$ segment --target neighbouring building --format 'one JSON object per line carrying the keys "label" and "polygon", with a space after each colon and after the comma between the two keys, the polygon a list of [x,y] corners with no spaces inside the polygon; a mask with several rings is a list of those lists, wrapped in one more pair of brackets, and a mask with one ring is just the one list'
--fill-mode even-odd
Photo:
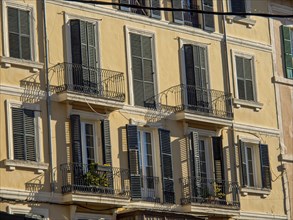
{"label": "neighbouring building", "polygon": [[[283,39],[287,46],[283,49],[279,27],[288,32],[290,19],[273,20],[266,17],[241,15],[242,12],[254,12],[264,8],[275,10],[276,5],[267,1],[236,0],[104,0],[105,5],[61,0],[1,0],[0,65],[0,215],[33,219],[111,220],[160,219],[288,219],[290,170],[292,166],[292,137],[289,132],[292,109],[283,98],[292,96],[292,81],[283,77],[292,78],[292,64],[289,60],[289,43],[292,47],[292,36]],[[222,16],[185,11],[164,11],[146,8],[147,7],[163,7],[239,13],[239,16]],[[131,7],[126,4],[145,7]],[[285,63],[284,53],[288,59]],[[285,177],[284,164],[287,171]]]}

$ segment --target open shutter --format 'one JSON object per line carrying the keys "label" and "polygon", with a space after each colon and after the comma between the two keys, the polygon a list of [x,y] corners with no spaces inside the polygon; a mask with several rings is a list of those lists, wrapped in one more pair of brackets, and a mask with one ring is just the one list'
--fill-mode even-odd
{"label": "open shutter", "polygon": [[[151,10],[151,15],[152,17],[160,19],[161,17],[161,11],[159,10]],[[160,0],[151,0],[151,7],[155,8],[159,8],[160,6]]]}
{"label": "open shutter", "polygon": [[141,172],[139,164],[139,162],[138,135],[137,126],[133,125],[126,125],[127,133],[128,154],[129,169],[130,175],[130,186],[131,194],[132,198],[141,198]]}
{"label": "open shutter", "polygon": [[174,203],[175,198],[174,193],[174,182],[173,178],[172,159],[172,154],[170,138],[170,132],[169,130],[159,129],[160,151],[161,149],[161,163],[163,182],[162,180],[163,188],[163,192],[164,202],[167,203]]}
{"label": "open shutter", "polygon": [[272,188],[271,183],[271,178],[270,165],[269,158],[268,145],[264,144],[260,144],[259,146],[260,154],[261,170],[262,178],[262,187],[265,188],[270,189]]}
{"label": "open shutter", "polygon": [[[214,22],[214,15],[212,14],[205,14],[204,12],[203,17],[203,26],[204,30],[207,30],[214,31],[215,27]],[[202,0],[202,5],[203,11],[212,12],[213,12],[213,0]]]}
{"label": "open shutter", "polygon": [[81,133],[81,129],[80,116],[78,115],[70,115],[71,127],[71,131],[72,149],[72,159],[73,163],[82,164],[82,152]]}
{"label": "open shutter", "polygon": [[246,157],[246,153],[245,149],[244,142],[243,143],[240,139],[239,143],[240,149],[241,166],[242,174],[242,186],[247,186],[247,170]]}
{"label": "open shutter", "polygon": [[[177,23],[182,23],[184,22],[183,13],[182,11],[174,11],[173,14],[173,21]],[[182,1],[180,0],[172,0],[172,8],[178,9],[182,9],[183,8]]]}
{"label": "open shutter", "polygon": [[103,163],[105,164],[112,165],[112,161],[111,146],[110,129],[110,124],[109,120],[106,119],[101,121],[102,135],[103,153]]}
{"label": "open shutter", "polygon": [[286,26],[282,26],[283,38],[284,62],[285,66],[286,76],[288,78],[293,78],[293,60],[292,49],[292,45],[291,45],[293,41],[291,41],[291,37],[293,37],[292,34],[290,37],[290,28]]}
{"label": "open shutter", "polygon": [[199,144],[199,137],[198,132],[191,132],[190,134],[191,146],[190,153],[191,173],[191,182],[192,196],[195,197],[200,197],[201,195],[201,182],[202,182],[200,173],[201,173],[200,161]]}

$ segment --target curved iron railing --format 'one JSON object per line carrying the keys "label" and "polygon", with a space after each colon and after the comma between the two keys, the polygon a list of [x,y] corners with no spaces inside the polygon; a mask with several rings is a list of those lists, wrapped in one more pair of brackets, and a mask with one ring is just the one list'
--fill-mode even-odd
{"label": "curved iron railing", "polygon": [[74,64],[65,62],[56,65],[50,69],[53,73],[50,79],[50,83],[54,88],[57,93],[65,91],[70,91],[85,94],[96,97],[118,101],[125,102],[125,90],[124,75],[123,73],[105,69],[88,67],[80,64]]}
{"label": "curved iron railing", "polygon": [[91,165],[75,163],[67,163],[60,166],[62,177],[62,193],[74,192],[78,192],[99,194],[103,194],[109,196],[125,198],[129,198],[130,196],[129,174],[128,169],[124,169],[101,165]]}
{"label": "curved iron railing", "polygon": [[164,111],[169,112],[188,111],[192,112],[196,112],[216,117],[222,118],[233,119],[232,106],[232,94],[225,94],[224,92],[210,89],[198,88],[198,87],[182,84],[172,87],[150,98],[145,101],[145,107],[151,108],[151,109]]}
{"label": "curved iron railing", "polygon": [[181,189],[181,203],[184,204],[192,203],[205,204],[219,206],[227,206],[238,209],[240,207],[238,186],[238,182],[232,182],[224,180],[206,179],[198,179],[194,177],[189,177],[180,179]]}

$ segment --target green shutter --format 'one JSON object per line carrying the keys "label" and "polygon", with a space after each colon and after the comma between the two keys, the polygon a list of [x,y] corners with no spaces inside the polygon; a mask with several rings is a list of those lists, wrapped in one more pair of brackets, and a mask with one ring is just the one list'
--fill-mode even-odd
{"label": "green shutter", "polygon": [[246,156],[246,152],[244,142],[240,141],[239,140],[240,153],[241,163],[242,179],[242,186],[247,186],[247,171]]}
{"label": "green shutter", "polygon": [[283,38],[284,62],[285,66],[286,76],[288,78],[293,78],[293,62],[292,47],[291,43],[292,45],[293,40],[291,40],[292,35],[290,33],[290,28],[286,26],[282,26]]}
{"label": "green shutter", "polygon": [[106,119],[101,121],[102,136],[103,154],[103,163],[106,164],[112,165],[112,161],[111,146],[110,128],[110,121]]}
{"label": "green shutter", "polygon": [[190,154],[191,174],[191,182],[192,196],[195,197],[200,197],[201,195],[201,181],[202,183],[201,176],[200,158],[199,147],[199,136],[197,132],[191,132],[190,135],[191,145]]}
{"label": "green shutter", "polygon": [[168,130],[160,129],[158,130],[159,134],[160,145],[161,157],[162,179],[163,188],[163,192],[164,202],[167,203],[175,203],[174,186],[173,170],[172,165],[172,152],[170,138],[170,131]]}
{"label": "green shutter", "polygon": [[138,134],[137,126],[133,125],[126,125],[127,133],[128,156],[128,160],[130,176],[130,184],[131,196],[133,199],[137,199],[141,198],[141,172],[139,163]]}
{"label": "green shutter", "polygon": [[[215,30],[214,19],[214,15],[212,14],[207,14],[203,13],[203,26],[204,30],[214,31]],[[212,12],[213,12],[213,0],[202,0],[202,7],[203,11]]]}
{"label": "green shutter", "polygon": [[269,158],[268,145],[264,144],[260,144],[259,146],[260,154],[261,170],[262,180],[262,187],[267,189],[271,189],[272,187],[271,182],[271,178],[270,163]]}

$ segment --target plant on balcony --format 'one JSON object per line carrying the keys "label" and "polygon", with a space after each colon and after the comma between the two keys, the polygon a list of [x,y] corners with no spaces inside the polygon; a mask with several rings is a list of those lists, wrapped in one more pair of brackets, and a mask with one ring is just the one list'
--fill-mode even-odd
{"label": "plant on balcony", "polygon": [[99,165],[97,163],[93,163],[88,166],[88,171],[85,175],[84,173],[84,179],[86,182],[88,184],[92,186],[98,186],[105,187],[109,187],[110,183],[108,182],[110,182],[107,175],[107,171],[101,170],[99,169]]}
{"label": "plant on balcony", "polygon": [[223,199],[225,197],[225,193],[222,192],[222,188],[220,187],[218,183],[215,182],[214,185],[214,189],[215,197],[221,199]]}

